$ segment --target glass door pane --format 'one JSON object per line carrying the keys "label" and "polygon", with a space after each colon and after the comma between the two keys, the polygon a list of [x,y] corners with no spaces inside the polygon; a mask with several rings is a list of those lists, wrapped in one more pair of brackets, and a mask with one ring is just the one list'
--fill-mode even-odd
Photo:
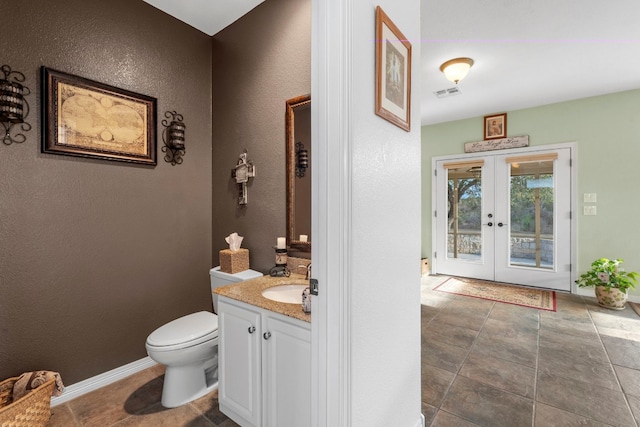
{"label": "glass door pane", "polygon": [[431,268],[438,273],[492,280],[494,276],[494,230],[493,211],[494,207],[493,190],[494,176],[493,157],[474,157],[454,158],[444,161],[437,161],[434,165],[436,169],[435,227],[436,243]]}
{"label": "glass door pane", "polygon": [[561,148],[554,150],[526,151],[497,156],[495,164],[496,206],[495,281],[520,284],[536,287],[568,291],[571,285],[571,160],[571,148]]}
{"label": "glass door pane", "polygon": [[473,166],[454,169],[448,169],[447,184],[447,257],[454,259],[464,259],[470,261],[480,261],[482,257],[483,246],[482,241],[481,219],[482,215],[482,166]]}
{"label": "glass door pane", "polygon": [[510,208],[509,261],[510,265],[550,269],[554,269],[554,161],[549,160],[519,163],[510,163]]}

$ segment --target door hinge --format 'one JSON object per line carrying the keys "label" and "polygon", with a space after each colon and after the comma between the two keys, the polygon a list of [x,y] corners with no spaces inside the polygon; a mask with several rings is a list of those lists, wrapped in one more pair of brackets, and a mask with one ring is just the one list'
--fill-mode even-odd
{"label": "door hinge", "polygon": [[437,169],[434,169],[434,176],[438,177],[437,176]]}
{"label": "door hinge", "polygon": [[318,295],[318,281],[319,280],[311,278],[313,279],[310,279],[310,294],[313,295]]}
{"label": "door hinge", "polygon": [[434,217],[438,218],[437,217],[437,211],[438,210],[434,211]]}
{"label": "door hinge", "polygon": [[435,260],[437,257],[437,252],[434,252],[433,257]]}

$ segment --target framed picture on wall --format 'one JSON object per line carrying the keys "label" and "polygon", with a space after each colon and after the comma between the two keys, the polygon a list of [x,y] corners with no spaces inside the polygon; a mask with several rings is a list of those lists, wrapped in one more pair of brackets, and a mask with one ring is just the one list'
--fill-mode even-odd
{"label": "framed picture on wall", "polygon": [[43,111],[42,118],[43,135],[41,151],[47,153],[85,157],[152,165],[156,165],[156,99],[154,98],[48,68],[41,67]]}
{"label": "framed picture on wall", "polygon": [[507,134],[507,116],[506,112],[501,114],[491,115],[484,117],[484,140],[496,139],[501,138],[506,138]]}
{"label": "framed picture on wall", "polygon": [[375,113],[406,131],[410,131],[411,89],[411,44],[381,8],[376,6],[376,90]]}

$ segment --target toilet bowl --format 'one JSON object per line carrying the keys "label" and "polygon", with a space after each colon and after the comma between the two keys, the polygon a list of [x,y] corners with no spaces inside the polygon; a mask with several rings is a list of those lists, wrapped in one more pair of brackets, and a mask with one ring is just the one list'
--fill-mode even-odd
{"label": "toilet bowl", "polygon": [[[178,318],[158,328],[148,336],[145,345],[148,354],[151,359],[166,366],[161,402],[164,407],[171,408],[185,404],[198,398],[216,389],[218,384],[217,365],[218,333],[218,319],[216,314],[205,311],[201,311]],[[222,273],[218,266],[210,271],[212,292],[217,287],[263,276],[259,272],[248,270],[235,274]],[[217,308],[217,300],[213,299],[213,305]]]}

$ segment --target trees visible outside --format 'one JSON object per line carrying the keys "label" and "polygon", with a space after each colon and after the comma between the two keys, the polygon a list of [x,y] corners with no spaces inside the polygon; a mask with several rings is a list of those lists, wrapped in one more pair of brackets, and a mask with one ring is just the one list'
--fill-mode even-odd
{"label": "trees visible outside", "polygon": [[[533,262],[537,265],[546,264],[547,268],[553,261],[553,243],[554,196],[553,173],[546,174],[510,176],[510,220],[509,225],[511,240],[511,256],[520,260],[519,262]],[[481,228],[482,224],[482,194],[481,179],[469,177],[448,179],[448,253],[454,257],[461,255],[480,255],[482,248]],[[456,222],[456,207],[457,209],[457,225]]]}
{"label": "trees visible outside", "polygon": [[[460,178],[455,180],[453,179],[448,180],[448,223],[449,231],[453,231],[454,225],[454,211],[457,203],[458,209],[458,229],[465,230],[479,230],[481,221],[481,180],[478,178]],[[458,189],[457,194],[455,191],[456,180]]]}
{"label": "trees visible outside", "polygon": [[536,233],[536,197],[539,197],[540,205],[540,228],[539,232],[542,234],[553,234],[553,174],[544,174],[538,178],[528,175],[511,177],[511,230],[515,232],[526,233]]}
{"label": "trees visible outside", "polygon": [[[530,175],[511,176],[511,204],[510,208],[511,214],[512,231],[524,233],[535,233],[535,210],[536,197],[540,198],[540,233],[545,234],[553,234],[553,174],[546,174],[536,178]],[[479,230],[481,225],[481,194],[482,190],[480,178],[460,178],[456,180],[452,179],[448,180],[448,219],[449,231],[453,231],[455,205],[458,205],[458,230]],[[457,180],[458,192],[454,192]]]}

